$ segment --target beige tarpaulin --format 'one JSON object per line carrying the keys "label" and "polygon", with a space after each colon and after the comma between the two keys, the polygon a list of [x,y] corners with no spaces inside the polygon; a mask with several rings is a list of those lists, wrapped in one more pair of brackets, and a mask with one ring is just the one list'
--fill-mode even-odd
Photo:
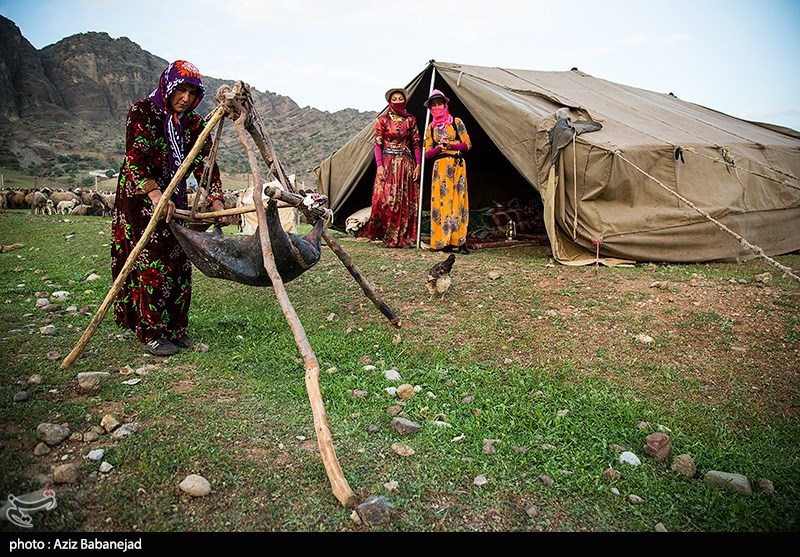
{"label": "beige tarpaulin", "polygon": [[[587,120],[601,123],[602,129],[579,135],[562,150],[556,162],[549,234],[551,244],[572,245],[559,259],[563,263],[574,262],[578,249],[593,263],[598,253],[608,260],[687,262],[748,260],[756,256],[699,210],[772,256],[800,249],[800,134],[793,130],[746,121],[661,93],[652,92],[599,79],[578,71],[544,72],[432,62],[409,83],[409,110],[424,123],[423,101],[435,68],[435,85],[451,98],[451,104],[468,122],[469,135],[478,137],[469,156],[470,201],[474,195],[497,196],[519,177],[542,195],[551,172],[550,130],[555,126],[557,109],[567,108],[572,121]],[[316,168],[320,191],[329,197],[336,221],[343,222],[354,211],[370,205],[372,162],[371,124]],[[497,157],[483,157],[482,152],[498,153]]]}
{"label": "beige tarpaulin", "polygon": [[[279,207],[278,211],[282,226],[285,232],[290,233],[297,233],[297,229],[299,224],[300,214],[299,210],[295,207],[290,206],[284,207]],[[241,232],[244,236],[254,234],[258,226],[257,216],[255,211],[242,215],[242,227]],[[253,185],[239,192],[237,207],[254,207],[253,192]],[[268,184],[283,189],[279,181],[275,180]],[[288,177],[293,188],[295,184],[295,175],[291,175]],[[270,200],[266,195],[261,198],[265,204]]]}

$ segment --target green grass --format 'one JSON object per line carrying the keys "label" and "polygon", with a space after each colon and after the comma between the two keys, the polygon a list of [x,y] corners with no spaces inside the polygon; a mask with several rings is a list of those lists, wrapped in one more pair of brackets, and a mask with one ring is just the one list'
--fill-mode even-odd
{"label": "green grass", "polygon": [[[394,508],[391,523],[372,528],[387,531],[650,531],[660,521],[672,532],[797,532],[800,477],[796,391],[790,395],[791,414],[765,413],[751,406],[745,384],[729,400],[669,399],[651,395],[662,387],[689,394],[702,392],[704,381],[678,360],[688,335],[711,334],[723,345],[738,326],[730,317],[704,308],[675,315],[675,331],[644,347],[628,340],[598,346],[585,358],[580,351],[582,326],[637,331],[659,325],[657,318],[631,311],[650,294],[636,290],[615,298],[606,287],[639,279],[685,282],[700,274],[710,283],[761,273],[757,265],[655,265],[603,271],[607,285],[597,282],[593,269],[546,267],[544,253],[534,250],[521,262],[520,249],[471,254],[470,264],[505,270],[524,266],[524,273],[505,273],[503,280],[454,288],[450,303],[429,304],[416,277],[434,258],[399,260],[381,247],[343,240],[343,245],[390,306],[407,307],[404,326],[395,330],[367,299],[329,249],[315,267],[285,287],[321,367],[320,385],[339,463],[360,503],[372,494],[388,496]],[[196,271],[190,320],[192,334],[211,348],[208,352],[183,352],[162,362],[137,385],[122,385],[121,366],[140,367],[154,360],[143,355],[131,333],[119,330],[109,313],[71,369],[58,368],[110,289],[109,220],[92,217],[61,219],[13,211],[0,216],[0,244],[24,243],[24,248],[0,255],[1,412],[0,491],[18,495],[41,488],[42,476],[66,454],[83,467],[79,485],[58,485],[59,508],[34,515],[34,531],[349,531],[362,529],[334,498],[318,453],[301,356],[273,290],[210,279]],[[141,424],[140,432],[123,441],[104,436],[92,444],[67,441],[42,458],[33,456],[39,422],[68,423],[72,431],[86,431],[107,413]],[[423,425],[421,433],[403,438],[391,429],[388,408],[400,402],[387,394],[383,370],[391,368],[422,390],[402,405],[403,415]],[[660,425],[668,428],[673,455],[688,453],[695,459],[701,476],[688,481],[642,451],[645,438]],[[798,353],[798,286],[777,277],[782,301],[759,310],[782,324],[782,342]],[[773,479],[775,494],[746,496],[704,484],[701,474],[713,469]],[[67,302],[86,311],[57,315],[55,336],[38,334],[47,316],[34,305],[38,297],[60,289],[72,292]],[[211,496],[192,500],[176,487],[189,472],[204,475],[214,486]],[[81,394],[74,377],[81,371],[109,371],[100,391]],[[100,445],[114,469],[106,478],[83,455]],[[527,281],[551,279],[559,274],[567,279],[550,293],[526,287]],[[638,468],[618,463],[620,446],[635,452],[643,462]],[[547,309],[566,305],[584,312],[577,322],[568,315],[546,316]],[[742,369],[719,362],[714,368],[734,385]],[[413,447],[415,454],[404,458],[390,450],[396,441]],[[623,473],[616,483],[605,479],[602,472],[612,466]],[[30,393],[27,402],[12,403],[12,395],[23,388]],[[675,352],[675,362],[654,361],[655,354]],[[636,507],[624,499],[631,492],[646,500]],[[40,385],[20,385],[36,373],[44,378]],[[368,356],[378,370],[365,371],[362,358]],[[479,473],[489,478],[486,486],[472,485]],[[507,364],[502,346],[518,352]],[[524,510],[534,503],[540,514],[531,518]],[[485,440],[493,440],[494,454],[484,453]],[[395,492],[383,486],[393,479],[400,484]],[[781,260],[797,267],[798,255]],[[452,427],[433,426],[433,420],[447,421]],[[19,530],[3,521],[1,531]],[[102,279],[85,283],[90,272]],[[555,481],[546,487],[541,474]]]}

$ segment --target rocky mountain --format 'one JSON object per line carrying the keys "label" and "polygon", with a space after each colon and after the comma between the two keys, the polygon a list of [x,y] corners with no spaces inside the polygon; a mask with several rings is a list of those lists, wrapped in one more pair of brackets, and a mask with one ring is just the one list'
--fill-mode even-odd
{"label": "rocky mountain", "polygon": [[[89,32],[71,36],[40,50],[29,43],[13,21],[0,15],[0,165],[46,175],[57,162],[79,157],[88,157],[111,169],[118,169],[124,150],[124,123],[130,103],[147,95],[155,86],[168,61],[144,50],[124,36],[115,40],[104,32]],[[332,113],[308,107],[301,108],[290,98],[271,92],[252,89],[254,103],[285,169],[313,188],[316,183],[313,168],[376,117],[376,113],[347,109]],[[245,174],[250,169],[233,123],[227,120],[217,158],[224,172]],[[197,112],[205,115],[214,108],[213,96],[221,85],[234,83],[203,75],[207,93]]]}

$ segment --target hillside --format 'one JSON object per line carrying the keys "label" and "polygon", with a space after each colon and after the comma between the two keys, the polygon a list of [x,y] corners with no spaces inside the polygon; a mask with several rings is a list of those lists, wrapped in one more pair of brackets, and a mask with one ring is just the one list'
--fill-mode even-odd
{"label": "hillside", "polygon": [[[102,31],[73,35],[38,51],[24,36],[14,22],[0,15],[0,167],[25,171],[43,181],[73,172],[76,183],[91,169],[118,169],[124,149],[124,123],[128,108],[132,102],[147,95],[153,89],[168,61],[144,50],[126,37],[115,39]],[[298,105],[288,97],[267,91],[252,90],[254,101],[284,167],[312,188],[316,182],[312,169],[375,117],[377,113],[346,109],[332,113]],[[221,168],[225,173],[243,173],[248,171],[246,159],[233,126],[227,125],[218,157]],[[204,75],[207,93],[198,110],[203,115],[213,108],[213,96],[220,86],[231,82]]]}

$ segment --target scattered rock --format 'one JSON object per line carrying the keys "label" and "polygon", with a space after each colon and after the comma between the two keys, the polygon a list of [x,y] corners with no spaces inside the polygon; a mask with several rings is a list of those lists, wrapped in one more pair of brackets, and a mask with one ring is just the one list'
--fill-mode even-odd
{"label": "scattered rock", "polygon": [[654,528],[654,531],[659,532],[666,532],[668,531],[664,524],[660,522],[656,524]]}
{"label": "scattered rock", "polygon": [[392,397],[396,397],[397,395],[397,388],[395,387],[388,387],[383,390]]}
{"label": "scattered rock", "polygon": [[372,372],[377,370],[377,368],[375,365],[369,364],[363,366],[364,371],[368,372]]}
{"label": "scattered rock", "polygon": [[409,399],[414,395],[415,391],[413,386],[409,384],[402,384],[397,389],[397,395],[402,399]]}
{"label": "scattered rock", "polygon": [[387,412],[391,415],[398,415],[403,411],[403,407],[399,405],[394,405],[387,408]]}
{"label": "scattered rock", "polygon": [[397,370],[393,369],[389,369],[384,372],[384,376],[386,380],[393,381],[398,381],[402,380],[402,376],[401,375]]}
{"label": "scattered rock", "polygon": [[94,273],[90,273],[84,280],[87,281],[93,281],[98,279],[101,278],[100,276]]}
{"label": "scattered rock", "polygon": [[646,437],[646,444],[643,449],[644,453],[660,460],[666,459],[671,449],[669,436],[663,433],[652,433]]}
{"label": "scattered rock", "polygon": [[103,461],[100,466],[99,469],[100,472],[106,474],[110,472],[113,468],[113,465],[105,461]]}
{"label": "scattered rock", "polygon": [[80,477],[80,472],[77,466],[72,463],[68,463],[55,467],[53,470],[53,479],[55,483],[64,484],[64,483],[71,484],[77,483]]}
{"label": "scattered rock", "polygon": [[392,506],[390,502],[386,497],[380,496],[371,496],[363,503],[359,505],[356,509],[359,518],[365,523],[369,525],[379,525],[390,523]]}
{"label": "scattered rock", "polygon": [[101,419],[100,426],[106,431],[104,432],[110,433],[120,426],[120,422],[111,414],[107,414]]}
{"label": "scattered rock", "polygon": [[626,499],[630,504],[635,505],[641,505],[645,503],[645,502],[642,498],[637,495],[633,494],[629,494],[626,498]]}
{"label": "scattered rock", "polygon": [[370,424],[368,427],[368,432],[371,433],[375,433],[379,431],[380,429],[380,427],[378,425],[374,424]]}
{"label": "scattered rock", "polygon": [[492,270],[487,273],[487,275],[490,280],[494,280],[498,279],[502,276],[501,273],[495,270]]}
{"label": "scattered rock", "polygon": [[697,472],[696,464],[691,456],[687,454],[682,454],[677,456],[676,456],[671,465],[671,469],[679,473],[683,476],[689,479],[693,479],[696,476]]}
{"label": "scattered rock", "polygon": [[47,423],[43,423],[37,426],[37,435],[39,440],[52,447],[64,441],[69,437],[71,432],[68,428],[58,424]]}
{"label": "scattered rock", "polygon": [[754,276],[753,279],[755,282],[763,284],[770,284],[772,280],[772,276],[771,273],[767,272],[765,273],[759,274]]}
{"label": "scattered rock", "polygon": [[83,372],[77,374],[77,380],[80,388],[85,391],[95,391],[101,388],[101,379],[110,377],[110,372]]}
{"label": "scattered rock", "polygon": [[80,432],[72,432],[69,438],[71,442],[72,441],[79,442],[83,440],[83,434]]}
{"label": "scattered rock", "polygon": [[397,481],[393,480],[383,484],[384,488],[391,492],[396,490],[397,489],[399,485]]}
{"label": "scattered rock", "polygon": [[402,435],[413,435],[418,433],[422,429],[422,425],[402,417],[396,417],[391,420],[391,426],[393,430]]}
{"label": "scattered rock", "polygon": [[60,290],[52,293],[50,298],[61,299],[65,299],[69,297],[70,293],[67,291]]}
{"label": "scattered rock", "polygon": [[543,474],[538,477],[541,482],[545,485],[547,486],[551,486],[554,484],[554,480],[550,477],[546,475]]}
{"label": "scattered rock", "polygon": [[40,334],[47,335],[53,335],[56,333],[56,329],[54,325],[50,324],[39,328],[39,330]]}
{"label": "scattered rock", "polygon": [[28,384],[33,385],[37,385],[42,383],[42,376],[38,374],[33,374],[27,381]]}
{"label": "scattered rock", "polygon": [[61,357],[60,353],[56,350],[51,350],[47,352],[46,356],[48,360],[54,361],[60,359]]}
{"label": "scattered rock", "polygon": [[211,491],[211,485],[204,477],[194,474],[190,474],[179,484],[179,488],[193,497],[200,497],[208,495]]}
{"label": "scattered rock", "polygon": [[95,441],[99,438],[99,434],[97,432],[93,431],[89,431],[83,434],[83,441],[89,443]]}
{"label": "scattered rock", "polygon": [[51,449],[46,443],[42,442],[37,444],[34,450],[34,456],[42,456],[50,453]]}
{"label": "scattered rock", "polygon": [[653,343],[654,341],[653,337],[650,336],[642,333],[640,333],[634,337],[634,340],[642,344],[648,345]]}
{"label": "scattered rock", "polygon": [[527,515],[531,518],[535,518],[539,516],[539,512],[538,507],[534,504],[528,505],[525,511]]}
{"label": "scattered rock", "polygon": [[98,461],[102,459],[105,453],[105,449],[96,449],[91,451],[87,454],[87,458],[91,460]]}
{"label": "scattered rock", "polygon": [[631,451],[625,451],[620,454],[619,459],[620,463],[625,463],[634,466],[639,466],[641,463],[640,459]]}
{"label": "scattered rock", "polygon": [[705,474],[704,480],[707,484],[723,486],[734,490],[743,495],[749,496],[752,495],[752,489],[746,476],[740,474],[723,472],[712,470]]}
{"label": "scattered rock", "polygon": [[23,402],[27,400],[28,400],[29,396],[27,392],[28,391],[20,391],[16,393],[15,393],[12,398],[13,402]]}
{"label": "scattered rock", "polygon": [[130,437],[132,435],[138,432],[138,424],[134,423],[125,424],[114,430],[111,436],[118,439]]}
{"label": "scattered rock", "polygon": [[361,390],[357,389],[356,389],[352,391],[352,396],[356,397],[357,398],[363,398],[369,395],[368,391]]}
{"label": "scattered rock", "polygon": [[773,482],[768,479],[764,478],[758,478],[755,483],[755,490],[759,492],[763,493],[767,495],[774,495],[774,487]]}
{"label": "scattered rock", "polygon": [[485,475],[480,475],[476,476],[473,480],[473,485],[479,486],[483,486],[487,484],[488,480]]}
{"label": "scattered rock", "polygon": [[614,495],[617,496],[621,495],[620,494],[619,490],[615,487],[611,487],[609,491]]}
{"label": "scattered rock", "polygon": [[606,480],[616,481],[621,479],[621,473],[617,470],[610,467],[603,472],[603,476]]}
{"label": "scattered rock", "polygon": [[475,399],[476,398],[472,395],[465,396],[467,397],[462,398],[461,403],[466,404],[473,402]]}
{"label": "scattered rock", "polygon": [[415,454],[415,451],[410,447],[404,444],[398,443],[392,443],[391,447],[393,451],[400,456],[411,456]]}

